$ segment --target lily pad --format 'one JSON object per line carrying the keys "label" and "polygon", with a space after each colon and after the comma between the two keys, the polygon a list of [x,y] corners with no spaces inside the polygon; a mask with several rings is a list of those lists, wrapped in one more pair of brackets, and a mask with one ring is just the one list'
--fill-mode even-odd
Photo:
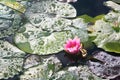
{"label": "lily pad", "polygon": [[42,62],[41,60],[42,63],[33,67],[30,68],[25,71],[23,75],[20,76],[20,79],[23,80],[49,80],[53,74],[61,68],[61,64],[60,61],[56,58],[58,57],[52,56],[48,58],[44,58]]}
{"label": "lily pad", "polygon": [[[43,35],[44,36],[35,39],[35,36],[32,37],[33,36],[30,36],[34,39],[32,39],[28,38],[27,43],[31,44],[27,46],[31,46],[27,49],[23,49],[26,47],[21,47],[24,46],[24,42],[22,42],[20,41],[24,39],[19,39],[23,36],[16,35],[15,40],[15,41],[18,46],[18,47],[23,48],[22,50],[26,51],[26,52],[34,54],[45,55],[59,52],[59,51],[63,50],[63,47],[62,47],[64,43],[65,43],[68,38],[72,37],[72,36],[69,32],[68,30],[68,32],[66,31],[62,32],[57,32],[50,34],[52,35],[47,36]],[[19,46],[20,44],[21,46]]]}
{"label": "lily pad", "polygon": [[120,0],[110,0],[117,3],[120,3]]}
{"label": "lily pad", "polygon": [[120,37],[120,32],[116,32],[116,30],[113,30],[115,29],[111,26],[112,25],[108,23],[110,22],[106,22],[102,20],[98,20],[98,22],[97,20],[95,24],[92,28],[93,32],[92,32],[91,36],[95,36],[97,37],[93,40],[99,48],[102,48],[107,51],[113,52],[120,53],[120,39],[119,35]]}
{"label": "lily pad", "polygon": [[98,20],[103,18],[104,16],[104,14],[99,15],[95,17],[92,17],[85,14],[86,15],[82,15],[78,17],[81,18],[83,18],[85,22],[89,23],[88,22],[94,23]]}
{"label": "lily pad", "polygon": [[0,0],[0,3],[5,5],[9,7],[22,13],[24,13],[26,9],[25,6],[24,6],[15,0]]}
{"label": "lily pad", "polygon": [[28,55],[26,59],[24,61],[24,68],[27,69],[31,67],[35,66],[42,63],[42,60],[40,56],[36,55]]}
{"label": "lily pad", "polygon": [[82,19],[68,20],[69,19],[59,18],[45,18],[45,20],[41,23],[43,24],[37,27],[32,25],[33,24],[28,23],[23,26],[23,27],[27,29],[24,32],[18,33],[15,35],[15,39],[14,39],[17,46],[22,50],[26,52],[34,54],[43,55],[51,54],[59,52],[63,50],[63,46],[68,39],[77,36],[81,39],[81,42],[87,41],[88,37],[86,27],[87,26]]}
{"label": "lily pad", "polygon": [[120,12],[120,7],[119,7],[120,5],[115,3],[111,1],[107,1],[106,4],[106,5],[110,7],[115,11],[111,11],[103,17],[105,18],[97,21],[96,21],[95,25],[91,27],[89,29],[91,28],[91,33],[93,34],[89,34],[91,35],[89,36],[96,37],[93,41],[98,47],[110,52],[116,52],[113,54],[118,53],[120,53],[120,36],[119,38],[120,34],[120,14],[119,10]]}
{"label": "lily pad", "polygon": [[20,15],[16,13],[10,8],[1,4],[0,5],[0,38],[6,37],[15,33],[15,31],[17,31],[20,26],[19,23],[20,25],[21,19]]}
{"label": "lily pad", "polygon": [[30,68],[23,74],[25,75],[21,75],[20,78],[22,80],[47,80],[48,78],[49,73],[51,75],[53,72],[50,73],[48,72],[52,69],[48,70],[48,67],[45,65],[40,65],[32,68]]}
{"label": "lily pad", "polygon": [[[40,64],[37,66],[32,67],[26,70],[23,75],[20,76],[20,79],[23,80],[109,80],[107,79],[103,79],[98,77],[92,73],[89,69],[87,65],[82,66],[84,65],[75,66],[67,67],[63,69],[62,66],[62,63],[56,58],[58,57],[52,56],[50,57],[44,58],[42,62],[44,63],[42,64]],[[62,71],[61,69],[62,68]]]}
{"label": "lily pad", "polygon": [[41,22],[42,21],[43,21],[45,17],[50,17],[48,18],[55,17],[68,17],[66,18],[71,17],[69,18],[74,17],[76,17],[76,13],[77,15],[75,8],[71,5],[67,3],[62,3],[56,0],[42,0],[36,1],[38,0],[33,0],[30,2],[30,6],[29,4],[26,12],[25,15],[31,23],[35,26],[39,26]]}
{"label": "lily pad", "polygon": [[[107,1],[107,2],[105,2],[105,5],[113,9],[113,10],[120,12],[120,5],[118,4],[117,3],[120,3],[120,0]],[[115,2],[117,2],[116,4]],[[114,2],[113,2],[114,1]]]}
{"label": "lily pad", "polygon": [[0,41],[0,79],[8,79],[6,78],[13,77],[15,75],[20,74],[18,73],[22,71],[23,62],[25,54],[25,53],[14,46],[12,45],[8,42],[4,41]]}
{"label": "lily pad", "polygon": [[99,51],[95,53],[93,57],[103,62],[104,63],[97,62],[89,61],[89,67],[92,72],[98,76],[109,79],[112,79],[118,76],[120,76],[120,56],[114,56],[107,53],[103,51]]}
{"label": "lily pad", "polygon": [[95,76],[97,75],[92,74],[90,70],[89,70],[87,66],[83,66],[79,65],[78,67],[75,66],[69,67],[65,69],[60,71],[53,75],[53,78],[50,80],[106,80],[108,79],[103,79],[99,77]]}

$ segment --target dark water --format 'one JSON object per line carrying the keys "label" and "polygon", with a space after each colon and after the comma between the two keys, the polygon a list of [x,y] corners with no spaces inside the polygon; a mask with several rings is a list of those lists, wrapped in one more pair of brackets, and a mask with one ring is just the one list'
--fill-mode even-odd
{"label": "dark water", "polygon": [[108,7],[104,6],[103,2],[104,4],[105,1],[109,1],[107,0],[79,0],[75,3],[71,3],[77,10],[77,16],[83,15],[86,14],[90,16],[94,17],[101,14],[107,14],[108,13],[110,9]]}

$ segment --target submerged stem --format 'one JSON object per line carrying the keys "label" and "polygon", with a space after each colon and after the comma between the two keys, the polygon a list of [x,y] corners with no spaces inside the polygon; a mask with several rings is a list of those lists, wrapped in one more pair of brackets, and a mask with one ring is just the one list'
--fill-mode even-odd
{"label": "submerged stem", "polygon": [[103,64],[106,63],[98,59],[93,57],[94,56],[88,56],[87,59],[95,62],[99,62]]}

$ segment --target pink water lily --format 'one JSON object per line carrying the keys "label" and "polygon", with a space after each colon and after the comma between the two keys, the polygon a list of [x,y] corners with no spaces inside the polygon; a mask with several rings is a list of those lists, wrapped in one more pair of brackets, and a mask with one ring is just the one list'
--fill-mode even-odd
{"label": "pink water lily", "polygon": [[73,38],[75,39],[69,39],[64,46],[64,50],[69,53],[72,54],[77,54],[81,51],[79,50],[83,47],[82,46],[80,42],[80,39],[77,37]]}

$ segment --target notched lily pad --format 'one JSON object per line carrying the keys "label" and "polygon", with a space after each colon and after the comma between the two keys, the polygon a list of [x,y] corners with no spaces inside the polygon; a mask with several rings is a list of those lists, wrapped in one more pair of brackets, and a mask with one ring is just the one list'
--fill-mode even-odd
{"label": "notched lily pad", "polygon": [[0,79],[4,79],[2,78],[6,79],[10,77],[12,77],[22,71],[23,61],[25,55],[26,54],[14,46],[9,43],[5,41],[0,41]]}
{"label": "notched lily pad", "polygon": [[114,56],[107,53],[103,51],[99,51],[98,53],[97,51],[93,57],[105,63],[96,62],[90,61],[89,62],[89,67],[92,72],[98,76],[109,79],[112,79],[118,76],[120,76],[120,56]]}
{"label": "notched lily pad", "polygon": [[[24,39],[21,38],[21,36],[17,35],[16,34],[15,41],[18,46],[19,47],[23,49],[21,50],[23,50],[30,53],[42,55],[45,55],[59,52],[59,51],[63,50],[63,45],[66,41],[68,38],[72,37],[71,33],[69,31],[57,32],[53,33],[48,36],[42,35],[42,36],[37,38],[37,34],[39,37],[39,34],[34,31],[34,35],[29,37],[30,38],[26,38],[26,39],[30,45],[28,45],[32,48],[24,49],[25,48],[21,46],[25,46],[24,45],[25,44],[20,41]],[[23,36],[22,33],[21,35]],[[33,34],[28,34],[31,35]],[[35,35],[36,33],[36,37]],[[22,43],[23,45],[21,45]]]}
{"label": "notched lily pad", "polygon": [[18,47],[22,50],[26,52],[34,54],[43,55],[51,54],[59,52],[63,50],[63,46],[68,39],[77,36],[81,39],[82,42],[87,41],[88,37],[86,27],[87,26],[82,19],[68,20],[69,19],[59,18],[45,18],[45,20],[41,23],[43,24],[37,27],[32,25],[33,24],[27,23],[22,27],[25,27],[26,28],[24,32],[20,33],[17,33],[15,36],[15,42]]}

